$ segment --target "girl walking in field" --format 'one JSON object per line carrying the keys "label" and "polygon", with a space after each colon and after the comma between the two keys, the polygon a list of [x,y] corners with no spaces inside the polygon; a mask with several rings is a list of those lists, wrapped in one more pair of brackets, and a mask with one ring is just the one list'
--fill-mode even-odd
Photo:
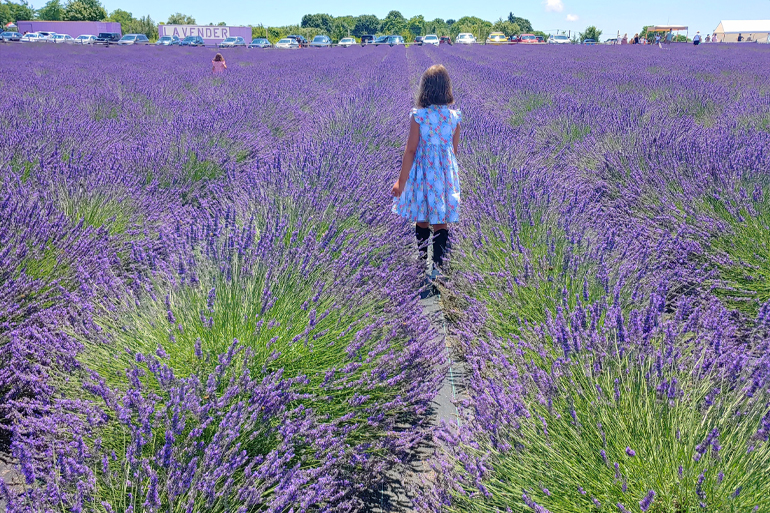
{"label": "girl walking in field", "polygon": [[450,108],[454,103],[451,81],[444,65],[433,65],[422,75],[416,100],[417,107],[410,112],[410,129],[399,176],[391,188],[394,199],[393,212],[416,223],[415,230],[418,248],[422,260],[427,261],[427,247],[433,227],[433,269],[431,276],[435,278],[444,264],[449,246],[448,224],[459,222],[460,184],[456,155],[460,136],[461,112]]}
{"label": "girl walking in field", "polygon": [[225,60],[221,53],[217,53],[214,58],[212,62],[212,69],[214,74],[219,74],[223,73],[227,68]]}

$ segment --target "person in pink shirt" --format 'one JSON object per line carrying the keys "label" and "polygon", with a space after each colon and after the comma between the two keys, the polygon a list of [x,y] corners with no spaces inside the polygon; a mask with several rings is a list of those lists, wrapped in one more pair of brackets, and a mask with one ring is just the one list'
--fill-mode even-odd
{"label": "person in pink shirt", "polygon": [[224,72],[227,68],[225,60],[221,53],[217,53],[212,62],[213,67],[212,68],[214,74],[220,74]]}

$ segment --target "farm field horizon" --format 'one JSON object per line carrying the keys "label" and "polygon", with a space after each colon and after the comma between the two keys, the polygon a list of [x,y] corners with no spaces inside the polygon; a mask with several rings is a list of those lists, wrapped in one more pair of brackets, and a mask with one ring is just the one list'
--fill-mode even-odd
{"label": "farm field horizon", "polygon": [[[0,92],[0,455],[0,503],[9,512],[274,512],[295,511],[554,512],[770,512],[770,88],[770,45],[587,46],[358,47],[292,51],[222,50],[228,70],[212,75],[212,49],[1,45]],[[463,122],[458,156],[461,186],[460,222],[452,226],[449,265],[438,282],[444,333],[419,301],[424,279],[411,224],[392,214],[390,189],[399,171],[420,76],[432,64],[446,65]],[[437,424],[433,403],[455,365],[463,368],[456,422]],[[385,475],[402,475],[412,501],[407,507],[382,505]],[[414,476],[414,459],[427,471]]]}

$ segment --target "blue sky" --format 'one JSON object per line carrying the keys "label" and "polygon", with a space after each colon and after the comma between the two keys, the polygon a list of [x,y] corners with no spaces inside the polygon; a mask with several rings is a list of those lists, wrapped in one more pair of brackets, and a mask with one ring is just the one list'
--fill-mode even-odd
{"label": "blue sky", "polygon": [[[678,24],[689,25],[691,34],[698,30],[704,33],[714,30],[721,19],[770,19],[770,0],[532,0],[524,2],[449,0],[422,2],[410,0],[390,0],[375,2],[365,2],[350,0],[218,0],[214,1],[192,0],[102,0],[108,10],[120,8],[130,11],[136,16],[148,14],[156,21],[165,21],[171,13],[178,11],[193,16],[200,25],[223,21],[230,25],[262,24],[272,26],[299,23],[303,14],[322,12],[337,16],[344,15],[374,14],[382,18],[392,9],[399,10],[406,18],[422,13],[426,19],[442,18],[447,19],[471,15],[493,21],[513,11],[515,15],[530,19],[537,30],[582,30],[589,25],[596,25],[607,37],[618,32],[633,34],[647,24]],[[36,0],[35,7],[43,6],[44,0]]]}

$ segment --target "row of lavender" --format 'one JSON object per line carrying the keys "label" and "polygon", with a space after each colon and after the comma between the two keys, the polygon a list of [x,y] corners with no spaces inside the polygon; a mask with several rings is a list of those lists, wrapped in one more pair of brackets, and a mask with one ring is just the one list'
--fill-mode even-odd
{"label": "row of lavender", "polygon": [[[428,436],[425,412],[444,370],[435,338],[414,299],[418,279],[409,228],[389,215],[387,192],[405,136],[406,116],[420,72],[437,61],[448,65],[465,119],[462,149],[464,205],[444,301],[454,341],[471,370],[461,429],[439,433],[446,441],[435,464],[441,477],[421,502],[426,509],[585,511],[598,506],[623,511],[686,511],[700,504],[727,511],[769,507],[761,493],[768,465],[766,278],[768,126],[767,56],[759,49],[718,48],[641,52],[493,48],[459,52],[443,48],[371,49],[351,55],[241,55],[222,78],[191,72],[200,57],[79,55],[58,47],[32,57],[19,47],[2,54],[26,72],[3,79],[3,103],[11,114],[0,137],[3,247],[1,417],[25,484],[3,491],[14,511],[61,510],[129,511],[367,509],[378,478]],[[75,61],[84,74],[81,85],[63,85],[53,77]]]}
{"label": "row of lavender", "polygon": [[[418,268],[412,251],[410,226],[394,223],[385,191],[390,177],[372,171],[391,168],[398,157],[398,133],[383,138],[381,121],[402,119],[409,106],[409,77],[398,74],[406,62],[404,54],[333,57],[320,64],[306,54],[287,56],[249,55],[243,62],[230,62],[227,76],[189,75],[198,56],[108,56],[93,49],[84,55],[55,47],[33,52],[20,47],[3,51],[3,62],[14,62],[20,73],[3,78],[2,102],[8,114],[0,140],[3,194],[0,204],[2,263],[0,322],[2,451],[15,457],[20,481],[0,484],[0,496],[12,511],[245,511],[366,510],[385,471],[397,466],[429,433],[424,414],[439,385],[443,371],[440,345],[417,304]],[[69,87],[55,79],[64,68],[82,69],[80,83]]]}
{"label": "row of lavender", "polygon": [[[435,465],[439,478],[421,504],[428,510],[573,512],[598,511],[769,511],[770,461],[770,303],[768,244],[770,240],[770,95],[767,52],[712,48],[702,54],[683,48],[665,52],[588,56],[572,48],[557,57],[530,53],[509,64],[483,53],[468,64],[459,56],[446,56],[447,65],[467,71],[455,77],[466,114],[464,216],[445,294],[454,342],[465,359],[469,376],[460,429],[446,429]],[[479,75],[509,89],[473,87]],[[539,69],[536,83],[529,79],[531,69]]]}

